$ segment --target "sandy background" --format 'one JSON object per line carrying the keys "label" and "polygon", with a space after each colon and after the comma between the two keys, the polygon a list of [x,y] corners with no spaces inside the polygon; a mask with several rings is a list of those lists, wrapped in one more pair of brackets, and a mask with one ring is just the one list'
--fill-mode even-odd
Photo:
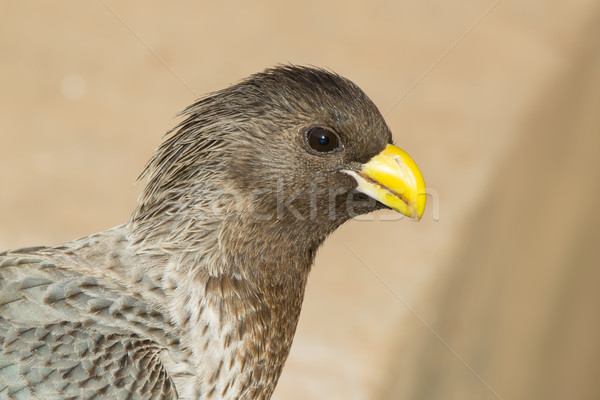
{"label": "sandy background", "polygon": [[328,67],[356,81],[386,115],[397,144],[411,154],[420,166],[432,195],[423,220],[418,224],[384,213],[344,225],[322,248],[312,273],[294,345],[274,399],[600,399],[600,242],[598,205],[600,189],[600,6],[592,0],[479,2],[460,0],[453,2],[392,1],[208,3],[186,1],[153,5],[143,2],[0,2],[0,245],[2,249],[67,241],[125,222],[141,189],[132,185],[164,133],[178,121],[174,115],[199,95],[225,86],[265,67],[287,62]]}

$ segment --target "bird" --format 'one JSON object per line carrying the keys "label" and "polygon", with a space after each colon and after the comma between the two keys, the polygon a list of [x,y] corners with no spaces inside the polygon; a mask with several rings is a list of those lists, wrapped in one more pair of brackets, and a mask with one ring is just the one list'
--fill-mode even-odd
{"label": "bird", "polygon": [[329,234],[352,217],[382,209],[393,209],[414,220],[420,220],[425,210],[426,189],[422,174],[410,156],[392,143],[392,134],[377,107],[357,85],[331,70],[311,66],[279,65],[254,74],[226,88],[201,97],[181,113],[181,123],[168,132],[138,179],[147,182],[127,223],[60,245],[15,249],[0,253],[0,399],[270,399],[291,347],[299,317],[308,276],[317,251]]}

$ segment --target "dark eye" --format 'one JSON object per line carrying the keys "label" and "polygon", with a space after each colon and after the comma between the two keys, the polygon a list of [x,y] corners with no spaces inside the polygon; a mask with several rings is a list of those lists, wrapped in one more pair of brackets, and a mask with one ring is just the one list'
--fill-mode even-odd
{"label": "dark eye", "polygon": [[319,127],[311,128],[307,133],[307,142],[309,146],[313,149],[318,152],[323,153],[331,152],[335,150],[339,147],[339,140],[336,134],[330,131]]}

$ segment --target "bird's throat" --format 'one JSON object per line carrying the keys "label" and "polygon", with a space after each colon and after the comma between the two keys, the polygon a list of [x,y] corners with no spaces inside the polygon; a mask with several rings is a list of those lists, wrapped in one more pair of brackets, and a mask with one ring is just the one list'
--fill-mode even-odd
{"label": "bird's throat", "polygon": [[[193,228],[186,231],[186,240],[171,240],[167,243],[185,244],[188,248],[168,250],[173,254],[165,269],[162,281],[172,283],[170,312],[182,333],[182,342],[190,354],[177,354],[172,357],[174,365],[183,363],[176,360],[194,360],[180,380],[192,398],[201,398],[211,392],[215,398],[248,399],[268,399],[279,377],[290,350],[299,317],[307,279],[317,249],[326,235],[297,235],[294,230],[284,229],[278,221],[268,222],[231,218],[214,225],[213,241],[208,241],[202,236],[195,237]],[[304,229],[311,229],[308,223]]]}
{"label": "bird's throat", "polygon": [[181,322],[181,332],[190,332],[182,339],[193,354],[191,358],[197,360],[194,372],[195,378],[187,383],[194,385],[188,389],[196,399],[208,393],[218,393],[218,398],[245,399],[268,399],[277,382],[290,349],[300,313],[306,278],[279,277],[262,283],[227,274],[212,277],[200,273],[193,281],[181,282],[174,297],[178,298],[186,292],[188,302],[177,318]]}

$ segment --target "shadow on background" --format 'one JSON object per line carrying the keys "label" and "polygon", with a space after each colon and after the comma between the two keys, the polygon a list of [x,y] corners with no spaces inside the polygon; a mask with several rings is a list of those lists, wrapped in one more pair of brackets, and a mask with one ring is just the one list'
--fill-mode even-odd
{"label": "shadow on background", "polygon": [[[589,40],[573,54],[572,65],[544,96],[537,111],[522,127],[520,138],[490,184],[489,193],[472,219],[469,230],[442,284],[433,289],[419,314],[436,315],[431,327],[438,337],[417,319],[411,320],[411,333],[402,335],[388,381],[381,392],[380,399],[600,399],[600,214],[597,202],[600,198],[600,49],[597,39],[600,35],[600,21],[596,20],[585,32]],[[438,338],[443,338],[456,354]]]}

